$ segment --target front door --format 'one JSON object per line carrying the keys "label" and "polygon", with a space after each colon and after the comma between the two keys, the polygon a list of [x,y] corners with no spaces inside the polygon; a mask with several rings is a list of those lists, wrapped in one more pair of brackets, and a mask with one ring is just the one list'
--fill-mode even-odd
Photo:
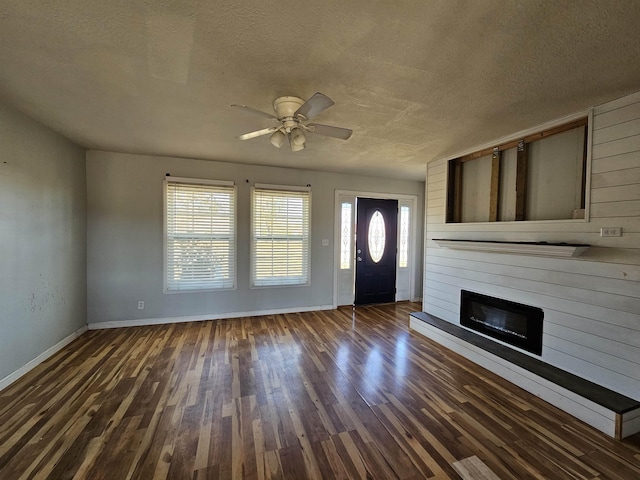
{"label": "front door", "polygon": [[397,221],[398,207],[398,200],[371,199],[367,198],[357,198],[356,241],[355,305],[395,302],[396,290]]}

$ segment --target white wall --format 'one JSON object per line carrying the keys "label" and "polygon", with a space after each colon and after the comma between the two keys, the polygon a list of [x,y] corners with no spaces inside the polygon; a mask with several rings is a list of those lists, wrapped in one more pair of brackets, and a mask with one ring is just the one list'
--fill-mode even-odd
{"label": "white wall", "polygon": [[462,192],[462,222],[478,222],[489,221],[490,215],[490,191],[486,189],[486,185],[490,185],[491,179],[491,174],[492,156],[488,155],[464,164],[462,171],[462,185],[464,185]]}
{"label": "white wall", "polygon": [[[640,400],[640,93],[594,108],[590,203],[590,221],[505,222],[499,223],[445,224],[446,159],[428,163],[426,197],[427,214],[423,310],[453,323],[459,323],[460,290],[464,289],[540,307],[545,311],[542,360],[636,399]],[[579,258],[567,259],[460,251],[438,248],[433,238],[517,241],[542,241],[592,244],[592,248]],[[618,238],[602,238],[599,233],[601,227],[622,227],[624,235]]]}
{"label": "white wall", "polygon": [[[535,141],[529,145],[527,154],[528,160],[528,183],[526,203],[527,220],[540,220],[569,219],[573,218],[573,210],[581,208],[582,192],[582,166],[584,159],[584,128],[578,128]],[[567,182],[566,178],[573,178],[574,182]]]}
{"label": "white wall", "polygon": [[66,139],[22,114],[0,105],[0,344],[0,381],[27,364],[44,352],[86,325],[86,260],[85,235],[86,231],[85,158],[84,150]]}
{"label": "white wall", "polygon": [[[132,320],[231,314],[242,312],[259,312],[267,310],[304,309],[331,306],[333,302],[334,192],[339,189],[419,195],[419,207],[424,202],[424,183],[370,177],[187,159],[88,151],[87,158],[88,224],[88,323],[94,324]],[[182,177],[233,180],[238,187],[238,288],[234,291],[163,294],[163,181],[166,173]],[[307,287],[249,289],[250,187],[255,183],[294,185],[312,184],[312,212],[311,285]],[[421,296],[421,264],[416,269],[415,296]],[[138,300],[145,301],[145,310],[137,310]],[[322,239],[329,239],[329,247],[322,247]],[[419,208],[416,218],[423,218],[423,210]],[[416,258],[422,258],[422,252],[417,252]],[[422,246],[422,234],[417,243]]]}

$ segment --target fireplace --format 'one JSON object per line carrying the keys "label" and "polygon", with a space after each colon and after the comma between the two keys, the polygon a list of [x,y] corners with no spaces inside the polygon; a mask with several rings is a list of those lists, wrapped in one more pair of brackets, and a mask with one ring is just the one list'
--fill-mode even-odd
{"label": "fireplace", "polygon": [[460,324],[466,327],[537,355],[542,355],[542,328],[544,314],[542,309],[476,293],[462,290],[461,299]]}

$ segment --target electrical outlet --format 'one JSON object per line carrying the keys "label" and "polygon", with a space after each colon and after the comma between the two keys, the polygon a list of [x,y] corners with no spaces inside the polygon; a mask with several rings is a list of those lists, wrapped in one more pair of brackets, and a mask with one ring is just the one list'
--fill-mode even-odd
{"label": "electrical outlet", "polygon": [[601,237],[621,237],[622,235],[622,228],[620,227],[602,227],[600,233]]}
{"label": "electrical outlet", "polygon": [[139,310],[143,310],[145,305],[145,302],[143,301],[138,301],[138,308]]}

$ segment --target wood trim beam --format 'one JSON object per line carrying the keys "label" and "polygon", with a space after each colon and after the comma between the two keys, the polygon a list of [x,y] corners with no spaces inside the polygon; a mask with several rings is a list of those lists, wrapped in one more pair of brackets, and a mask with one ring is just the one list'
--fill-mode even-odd
{"label": "wood trim beam", "polygon": [[[585,117],[566,124],[562,125],[534,134],[528,136],[523,139],[526,144],[561,133],[583,126],[587,126],[589,118]],[[507,150],[516,147],[521,140],[517,140],[501,144],[493,148],[488,148],[461,157],[457,160],[464,162],[487,156],[492,154],[496,147],[499,151]]]}
{"label": "wood trim beam", "polygon": [[589,130],[587,125],[584,126],[584,136],[583,151],[582,166],[581,197],[580,208],[585,210],[586,206],[586,195],[587,173],[587,162],[588,146],[588,142]]}
{"label": "wood trim beam", "polygon": [[522,221],[526,220],[526,205],[528,176],[528,152],[527,143],[522,139],[517,146],[516,188],[516,206],[515,221]]}
{"label": "wood trim beam", "polygon": [[490,196],[489,217],[489,221],[494,222],[499,221],[499,214],[498,210],[499,204],[500,177],[501,157],[501,152],[496,148],[493,153],[492,158],[491,175]]}
{"label": "wood trim beam", "polygon": [[457,160],[452,160],[448,162],[448,177],[447,200],[447,212],[446,221],[449,223],[461,223],[462,203],[462,164]]}

